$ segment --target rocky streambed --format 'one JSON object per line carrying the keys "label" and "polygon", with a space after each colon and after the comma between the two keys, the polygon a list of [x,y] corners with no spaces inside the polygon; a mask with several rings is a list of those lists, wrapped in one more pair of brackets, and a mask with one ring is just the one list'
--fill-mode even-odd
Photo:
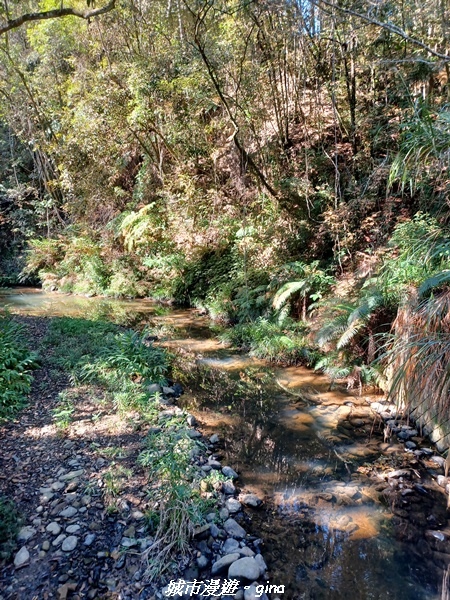
{"label": "rocky streambed", "polygon": [[[284,586],[284,596],[272,590],[267,596],[292,599],[441,600],[447,592],[450,539],[447,508],[448,482],[444,470],[444,459],[425,437],[381,398],[342,389],[330,390],[326,378],[299,367],[272,370],[259,361],[223,349],[209,334],[205,319],[190,311],[176,311],[152,320],[177,330],[171,346],[185,349],[198,363],[207,365],[212,373],[227,373],[206,386],[204,374],[199,378],[204,393],[198,395],[194,385],[175,405],[162,407],[162,413],[186,410],[199,422],[193,436],[201,451],[192,458],[199,483],[229,464],[240,477],[203,492],[217,495],[217,502],[194,537],[191,560],[179,564],[184,581],[229,579],[231,566],[246,558],[254,573],[259,562],[259,578],[243,580],[237,591],[239,597],[267,593],[251,584]],[[0,485],[16,494],[36,533],[24,545],[30,554],[30,566],[15,570],[11,565],[3,581],[19,590],[18,598],[26,598],[25,590],[37,589],[44,598],[67,585],[67,597],[81,598],[96,593],[98,597],[159,597],[167,586],[151,587],[145,583],[141,554],[147,551],[151,536],[144,529],[144,520],[134,518],[148,508],[144,470],[135,469],[120,494],[127,505],[117,516],[109,515],[103,493],[93,494],[82,519],[85,491],[113,464],[134,465],[147,427],[136,415],[131,426],[98,414],[99,406],[87,398],[80,419],[73,424],[68,441],[60,442],[41,408],[52,403],[55,389],[39,399],[33,418],[14,426],[14,448],[7,449]],[[84,468],[78,490],[52,490],[55,494],[38,514],[39,496],[60,482],[59,476]],[[70,518],[50,513],[65,496],[78,513]],[[65,551],[52,543],[60,534],[79,538],[74,550]],[[238,394],[229,393],[227,379],[252,383]],[[107,451],[114,445],[130,448],[126,457],[111,456]],[[252,494],[263,502],[257,507],[245,506],[244,494]],[[243,538],[230,533],[230,518],[245,531]],[[62,528],[57,534],[45,530],[54,521]],[[40,566],[24,577],[43,551]],[[97,536],[90,546],[83,546],[88,534]],[[101,523],[102,530],[90,530],[90,523]],[[32,311],[42,310],[34,297]],[[66,530],[80,524],[80,531]],[[261,559],[269,569],[263,573]],[[63,311],[71,299],[65,297]],[[45,310],[55,311],[54,303]]]}

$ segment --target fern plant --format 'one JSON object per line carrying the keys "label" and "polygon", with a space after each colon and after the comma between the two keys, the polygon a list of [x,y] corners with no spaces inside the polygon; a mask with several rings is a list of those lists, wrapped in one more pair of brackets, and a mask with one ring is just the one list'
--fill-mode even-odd
{"label": "fern plant", "polygon": [[36,365],[36,354],[29,351],[24,340],[24,327],[6,316],[2,316],[0,320],[0,421],[13,417],[17,410],[26,403],[26,397],[30,390],[32,380],[31,371]]}

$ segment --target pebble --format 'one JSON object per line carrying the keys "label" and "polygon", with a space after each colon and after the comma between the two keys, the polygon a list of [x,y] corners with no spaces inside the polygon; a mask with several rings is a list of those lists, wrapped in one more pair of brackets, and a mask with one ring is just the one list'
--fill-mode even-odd
{"label": "pebble", "polygon": [[211,574],[216,575],[225,571],[229,566],[240,558],[239,553],[231,553],[233,554],[228,554],[224,556],[217,561],[212,565]]}
{"label": "pebble", "polygon": [[226,504],[225,505],[229,512],[233,514],[241,510],[242,506],[240,502],[234,498],[230,498],[226,500]]}
{"label": "pebble", "polygon": [[222,483],[222,489],[223,493],[227,495],[231,495],[235,494],[236,490],[235,486],[234,485],[231,481],[226,481]]}
{"label": "pebble", "polygon": [[121,541],[121,545],[125,547],[132,547],[137,545],[137,540],[124,536],[126,537],[122,537]]}
{"label": "pebble", "polygon": [[131,517],[135,520],[140,520],[144,518],[144,514],[140,511],[138,510],[136,510],[131,513]]}
{"label": "pebble", "polygon": [[239,542],[236,540],[232,538],[228,538],[223,545],[222,550],[224,554],[229,554],[234,552],[238,550],[239,546]]}
{"label": "pebble", "polygon": [[96,537],[96,535],[92,533],[89,533],[85,538],[83,544],[86,546],[90,546],[94,541]]}
{"label": "pebble", "polygon": [[66,535],[64,534],[59,534],[58,537],[53,540],[52,545],[56,547],[60,545],[66,538]]}
{"label": "pebble", "polygon": [[45,540],[42,544],[42,550],[44,551],[48,551],[50,547],[50,542],[47,540]]}
{"label": "pebble", "polygon": [[208,557],[202,554],[197,559],[197,567],[198,565],[199,569],[203,569],[207,567],[208,566],[210,561],[209,561]]}
{"label": "pebble", "polygon": [[258,564],[260,568],[260,576],[263,576],[264,574],[267,570],[267,566],[261,554],[259,554],[255,556],[255,560]]}
{"label": "pebble", "polygon": [[69,506],[63,510],[59,513],[61,517],[70,518],[76,515],[78,511],[78,509],[72,506]]}
{"label": "pebble", "polygon": [[247,493],[249,494],[240,494],[239,499],[245,506],[249,506],[255,508],[259,507],[262,503],[262,501],[257,495],[252,493]]}
{"label": "pebble", "polygon": [[19,532],[17,537],[18,541],[25,542],[32,538],[36,533],[36,529],[30,526],[26,526],[22,528],[21,528]]}
{"label": "pebble", "polygon": [[237,560],[230,565],[228,572],[228,579],[238,579],[242,578],[246,579],[250,581],[254,581],[258,579],[260,575],[260,567],[256,561],[254,557],[245,557]]}
{"label": "pebble", "polygon": [[52,522],[46,526],[46,531],[54,535],[58,535],[61,531],[61,529],[60,525],[56,522]]}
{"label": "pebble", "polygon": [[222,474],[226,477],[233,479],[234,479],[238,478],[238,474],[232,468],[228,466],[224,466],[222,469]]}
{"label": "pebble", "polygon": [[209,439],[210,443],[213,444],[217,444],[220,440],[218,434],[213,434]]}
{"label": "pebble", "polygon": [[71,525],[66,528],[66,532],[70,534],[76,533],[81,529],[80,525],[76,524],[72,524],[74,525]]}
{"label": "pebble", "polygon": [[224,528],[229,536],[237,539],[241,539],[245,538],[246,534],[245,530],[233,519],[229,518],[224,524]]}
{"label": "pebble", "polygon": [[78,543],[78,537],[73,535],[70,536],[66,538],[65,538],[63,542],[61,547],[64,552],[69,552],[73,551],[76,547]]}
{"label": "pebble", "polygon": [[14,565],[16,569],[18,569],[28,564],[30,556],[28,551],[26,547],[24,545],[15,556],[14,561]]}
{"label": "pebble", "polygon": [[75,478],[80,476],[84,473],[84,469],[80,469],[78,470],[68,472],[70,473],[63,474],[58,477],[59,481],[68,481]]}

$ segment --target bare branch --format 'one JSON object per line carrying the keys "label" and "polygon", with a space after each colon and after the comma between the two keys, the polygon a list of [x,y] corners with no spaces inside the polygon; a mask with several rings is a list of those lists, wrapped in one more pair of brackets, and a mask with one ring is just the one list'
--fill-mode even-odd
{"label": "bare branch", "polygon": [[423,49],[428,53],[446,62],[450,62],[450,55],[438,52],[420,40],[410,36],[402,29],[396,25],[388,22],[384,22],[372,17],[347,8],[344,8],[328,0],[312,0],[312,3],[319,8],[324,5],[345,14],[356,17],[367,23],[375,25],[392,33],[401,37],[408,42]]}
{"label": "bare branch", "polygon": [[47,11],[24,14],[17,18],[6,21],[4,24],[0,25],[0,36],[11,30],[19,27],[25,23],[34,21],[38,21],[63,17],[68,16],[73,16],[87,20],[96,16],[104,14],[115,8],[115,0],[111,0],[108,4],[103,7],[93,10],[83,12],[73,8],[61,8]]}

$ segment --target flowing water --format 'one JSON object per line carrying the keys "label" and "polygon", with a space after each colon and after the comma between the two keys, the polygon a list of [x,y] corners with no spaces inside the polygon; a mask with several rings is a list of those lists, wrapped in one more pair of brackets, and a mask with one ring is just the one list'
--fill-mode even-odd
{"label": "flowing water", "polygon": [[263,553],[269,566],[272,584],[285,586],[284,599],[409,600],[436,600],[448,597],[441,587],[450,560],[444,494],[425,494],[423,499],[414,494],[412,485],[401,483],[398,504],[383,502],[383,490],[390,487],[382,468],[395,464],[404,453],[403,445],[383,441],[369,403],[379,398],[358,395],[340,388],[330,390],[327,378],[302,367],[274,368],[244,354],[237,354],[222,346],[210,331],[207,319],[190,310],[162,310],[150,300],[123,301],[75,297],[29,289],[0,290],[0,308],[7,306],[11,312],[39,316],[80,316],[84,318],[108,317],[111,313],[138,314],[143,321],[172,332],[170,345],[194,353],[199,361],[213,372],[228,373],[231,380],[256,383],[255,394],[232,399],[229,403],[221,379],[216,385],[216,392],[201,400],[194,394],[187,395],[184,401],[198,418],[205,433],[218,432],[223,440],[222,454],[240,474],[239,485],[265,499],[265,509],[247,512],[248,527],[264,540]]}

